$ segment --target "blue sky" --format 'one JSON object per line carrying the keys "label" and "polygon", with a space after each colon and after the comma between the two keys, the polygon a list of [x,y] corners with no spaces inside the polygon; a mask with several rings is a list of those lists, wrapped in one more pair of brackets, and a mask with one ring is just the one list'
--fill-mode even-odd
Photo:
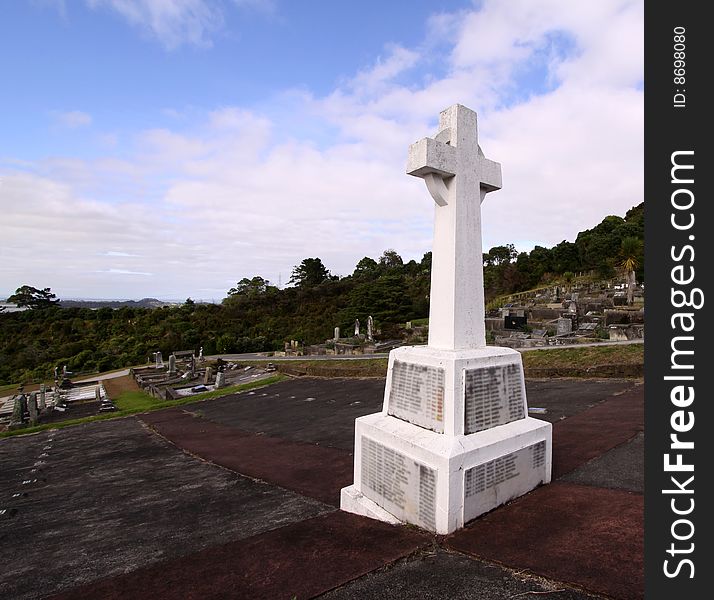
{"label": "blue sky", "polygon": [[433,208],[422,182],[404,175],[407,144],[433,132],[439,111],[458,101],[479,112],[481,144],[487,156],[503,164],[504,188],[483,204],[484,247],[513,242],[521,249],[556,243],[642,201],[643,96],[642,83],[642,2],[626,0],[578,3],[561,0],[524,0],[471,2],[297,2],[276,0],[30,0],[6,3],[0,23],[0,210],[0,298],[23,284],[52,288],[61,297],[144,297],[220,299],[239,278],[256,275],[285,282],[301,258],[318,255],[335,274],[349,274],[362,256],[378,257],[387,247],[416,260],[430,248]]}

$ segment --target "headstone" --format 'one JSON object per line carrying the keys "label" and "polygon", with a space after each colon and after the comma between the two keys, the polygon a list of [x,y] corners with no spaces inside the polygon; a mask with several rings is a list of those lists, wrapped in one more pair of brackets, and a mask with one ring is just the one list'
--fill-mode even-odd
{"label": "headstone", "polygon": [[570,334],[572,331],[572,319],[567,317],[558,318],[556,327],[557,327],[556,331],[556,335],[560,336]]}
{"label": "headstone", "polygon": [[219,371],[216,375],[215,388],[218,389],[225,387],[226,384],[225,373],[221,371]]}
{"label": "headstone", "polygon": [[168,373],[170,375],[175,375],[176,373],[176,358],[173,354],[169,356],[169,360]]}
{"label": "headstone", "polygon": [[405,326],[407,330],[411,330],[412,328],[412,323],[411,321],[407,321]]}
{"label": "headstone", "polygon": [[59,370],[58,366],[55,366],[54,369],[54,379],[56,382],[59,378]]}
{"label": "headstone", "polygon": [[212,369],[211,367],[207,367],[205,371],[204,378],[204,385],[208,385],[210,383],[212,376]]}
{"label": "headstone", "polygon": [[19,394],[15,396],[14,401],[13,410],[11,418],[11,423],[18,424],[22,422],[24,410],[23,409],[23,402],[24,394]]}
{"label": "headstone", "polygon": [[158,370],[164,367],[164,364],[161,351],[159,351],[155,353],[155,366]]}
{"label": "headstone", "polygon": [[341,509],[389,522],[408,522],[440,534],[450,533],[474,518],[551,480],[551,424],[528,416],[521,354],[510,348],[486,347],[480,204],[488,193],[501,188],[501,166],[485,157],[478,144],[476,112],[457,104],[441,112],[438,134],[410,146],[407,173],[423,178],[436,205],[432,262],[428,346],[401,347],[390,352],[383,411],[356,419],[354,484],[341,490]]}
{"label": "headstone", "polygon": [[336,343],[340,338],[340,329],[339,327],[335,327],[334,330],[334,339]]}
{"label": "headstone", "polygon": [[370,316],[368,316],[367,325],[367,337],[368,341],[373,341],[373,318],[370,314]]}
{"label": "headstone", "polygon": [[203,347],[200,347],[199,354],[199,361],[203,361]]}
{"label": "headstone", "polygon": [[357,319],[355,320],[354,331],[354,336],[356,337],[360,335],[360,324],[359,319]]}
{"label": "headstone", "polygon": [[67,376],[67,366],[66,364],[63,366],[62,373],[63,378],[66,378]]}
{"label": "headstone", "polygon": [[46,409],[46,387],[44,383],[40,385],[39,402],[39,408],[41,411]]}
{"label": "headstone", "polygon": [[37,396],[37,392],[32,392],[29,397],[27,402],[28,404],[29,421],[31,426],[36,425],[38,418]]}

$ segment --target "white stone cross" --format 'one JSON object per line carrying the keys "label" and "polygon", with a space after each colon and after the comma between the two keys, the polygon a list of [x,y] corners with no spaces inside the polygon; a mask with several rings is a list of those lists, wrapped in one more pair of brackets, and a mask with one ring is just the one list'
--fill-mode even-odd
{"label": "white stone cross", "polygon": [[428,345],[435,348],[451,350],[463,350],[485,347],[485,322],[481,219],[480,205],[487,193],[502,188],[501,167],[499,163],[486,159],[478,144],[477,116],[475,112],[457,103],[440,113],[439,131],[434,138],[424,138],[410,146],[406,173],[425,179],[427,187],[436,204],[432,258],[429,333]]}

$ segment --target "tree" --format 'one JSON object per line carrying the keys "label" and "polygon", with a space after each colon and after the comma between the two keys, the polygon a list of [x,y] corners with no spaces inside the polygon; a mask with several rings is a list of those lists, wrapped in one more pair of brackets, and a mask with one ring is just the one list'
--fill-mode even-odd
{"label": "tree", "polygon": [[373,259],[369,257],[363,257],[357,264],[353,273],[353,276],[358,277],[375,277],[378,273],[378,263]]}
{"label": "tree", "polygon": [[379,260],[379,264],[383,267],[390,269],[403,266],[403,259],[395,250],[391,249],[386,249],[383,253]]}
{"label": "tree", "polygon": [[27,307],[31,309],[47,308],[60,303],[59,299],[55,299],[56,295],[52,293],[50,288],[38,289],[31,286],[25,285],[16,289],[14,294],[7,298],[7,302],[14,303],[21,307]]}
{"label": "tree", "polygon": [[259,276],[256,276],[251,279],[244,278],[237,283],[235,287],[231,288],[228,292],[228,296],[238,296],[240,295],[250,297],[262,295],[272,288],[269,281]]}
{"label": "tree", "polygon": [[628,305],[632,305],[634,301],[634,290],[636,283],[636,279],[635,272],[639,266],[641,260],[642,250],[642,244],[641,240],[635,237],[627,237],[622,240],[620,250],[620,256],[622,260],[620,264],[626,274],[627,294],[627,301]]}
{"label": "tree", "polygon": [[294,267],[289,282],[299,287],[311,287],[316,286],[330,279],[330,273],[323,264],[320,258],[306,258],[298,265]]}
{"label": "tree", "polygon": [[484,256],[484,265],[491,265],[498,266],[502,264],[509,264],[517,258],[518,254],[513,244],[509,244],[505,246],[497,246],[490,249]]}

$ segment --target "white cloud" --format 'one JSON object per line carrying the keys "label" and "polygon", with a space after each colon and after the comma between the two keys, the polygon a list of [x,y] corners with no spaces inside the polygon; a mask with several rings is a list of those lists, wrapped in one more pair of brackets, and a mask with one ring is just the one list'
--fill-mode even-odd
{"label": "white cloud", "polygon": [[71,111],[53,111],[52,114],[57,124],[66,128],[73,129],[88,126],[92,123],[93,120],[91,115],[85,112],[77,110]]}
{"label": "white cloud", "polygon": [[106,8],[118,14],[131,24],[156,37],[168,49],[174,49],[184,44],[199,46],[211,46],[210,35],[223,25],[223,16],[221,10],[215,3],[204,0],[85,0],[91,8]]}
{"label": "white cloud", "polygon": [[[388,47],[383,56],[322,98],[305,91],[281,94],[279,110],[264,115],[237,105],[190,110],[170,128],[153,128],[134,134],[131,150],[87,161],[58,157],[24,168],[17,163],[1,169],[0,204],[3,210],[0,293],[28,282],[71,296],[141,297],[150,295],[222,297],[234,281],[257,274],[286,282],[293,266],[307,256],[320,256],[331,271],[348,275],[362,256],[377,257],[385,248],[395,248],[405,259],[418,258],[431,247],[433,204],[421,181],[404,174],[407,144],[434,132],[439,111],[457,101],[479,111],[481,144],[487,156],[503,164],[504,189],[488,196],[483,206],[484,247],[507,243],[552,245],[598,223],[606,214],[621,214],[643,200],[642,2],[607,0],[596,3],[516,0],[509,3],[486,1],[479,10],[431,18],[425,44],[418,48]],[[443,43],[450,41],[443,60],[437,66],[429,44]],[[132,10],[148,10],[141,1]]]}

